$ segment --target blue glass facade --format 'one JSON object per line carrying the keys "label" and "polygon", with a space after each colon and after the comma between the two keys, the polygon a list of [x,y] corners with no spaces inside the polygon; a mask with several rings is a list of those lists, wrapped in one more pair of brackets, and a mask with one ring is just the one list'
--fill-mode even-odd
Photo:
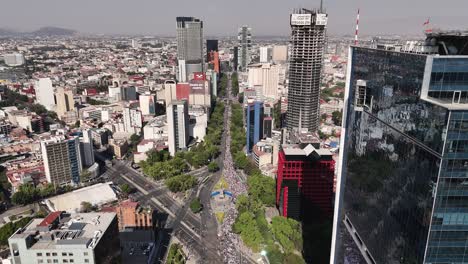
{"label": "blue glass facade", "polygon": [[71,139],[67,141],[68,145],[68,158],[70,159],[71,173],[72,179],[75,184],[81,183],[80,182],[80,173],[79,162],[81,162],[81,161],[78,156],[79,155],[77,147],[76,143],[77,139]]}
{"label": "blue glass facade", "polygon": [[263,102],[259,101],[255,101],[254,103],[247,105],[246,112],[247,133],[246,136],[246,143],[247,153],[251,153],[253,147],[256,143],[262,139],[263,131],[263,123],[264,109]]}
{"label": "blue glass facade", "polygon": [[[352,48],[349,81],[349,93],[346,104],[341,169],[338,204],[335,263],[468,263],[468,111],[456,110],[442,103],[436,104],[422,98],[424,84],[428,83],[428,97],[440,100],[430,91],[450,91],[455,83],[468,91],[468,86],[463,84],[464,74],[468,72],[467,60],[463,58],[438,57],[362,48]],[[457,72],[455,81],[436,83],[434,75]],[[427,61],[433,62],[431,72],[425,75]],[[424,82],[426,78],[430,78],[430,82]]]}

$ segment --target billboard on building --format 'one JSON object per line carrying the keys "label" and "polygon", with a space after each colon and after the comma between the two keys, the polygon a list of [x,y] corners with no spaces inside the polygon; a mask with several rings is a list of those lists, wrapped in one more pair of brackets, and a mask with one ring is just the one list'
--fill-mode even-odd
{"label": "billboard on building", "polygon": [[202,72],[194,72],[194,76],[193,80],[206,80],[206,75]]}
{"label": "billboard on building", "polygon": [[327,14],[318,14],[317,13],[316,18],[315,24],[319,26],[326,26],[327,24],[328,18]]}
{"label": "billboard on building", "polygon": [[312,21],[312,14],[292,14],[291,17],[291,25],[311,25]]}

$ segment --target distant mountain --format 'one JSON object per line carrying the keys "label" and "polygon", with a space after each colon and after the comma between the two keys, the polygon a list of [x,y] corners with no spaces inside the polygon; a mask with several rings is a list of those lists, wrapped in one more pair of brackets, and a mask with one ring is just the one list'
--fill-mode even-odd
{"label": "distant mountain", "polygon": [[0,28],[0,37],[3,36],[10,36],[15,35],[18,33],[14,31],[8,29]]}
{"label": "distant mountain", "polygon": [[77,33],[77,31],[73,30],[56,27],[44,27],[29,33],[29,34],[37,36],[69,36],[73,35]]}
{"label": "distant mountain", "polygon": [[56,27],[44,27],[35,31],[29,32],[20,32],[12,30],[0,28],[0,37],[11,36],[32,36],[36,37],[51,36],[71,36],[77,33],[77,31],[73,30]]}

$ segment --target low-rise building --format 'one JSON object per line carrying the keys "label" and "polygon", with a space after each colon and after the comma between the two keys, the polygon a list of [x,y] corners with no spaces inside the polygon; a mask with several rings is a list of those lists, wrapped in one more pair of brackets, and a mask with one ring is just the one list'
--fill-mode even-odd
{"label": "low-rise building", "polygon": [[17,230],[8,240],[9,247],[11,254],[13,264],[61,263],[110,263],[112,257],[116,254],[119,249],[118,231],[117,218],[115,213],[86,213],[74,214],[59,211],[50,213],[46,218],[38,218],[34,219],[23,228]]}
{"label": "low-rise building", "polygon": [[117,159],[121,159],[124,157],[128,150],[128,144],[126,139],[112,139],[109,141],[109,145],[113,155],[115,155]]}
{"label": "low-rise building", "polygon": [[158,151],[168,149],[167,140],[151,140],[143,139],[137,146],[137,152],[133,153],[135,163],[138,163],[147,159],[148,158],[147,153],[149,151],[154,149]]}
{"label": "low-rise building", "polygon": [[117,215],[119,224],[119,230],[121,231],[127,227],[139,228],[144,229],[153,229],[154,225],[155,225],[154,220],[154,216],[155,212],[152,208],[146,207],[141,206],[138,202],[134,202],[129,200],[127,200],[120,203],[116,210]]}

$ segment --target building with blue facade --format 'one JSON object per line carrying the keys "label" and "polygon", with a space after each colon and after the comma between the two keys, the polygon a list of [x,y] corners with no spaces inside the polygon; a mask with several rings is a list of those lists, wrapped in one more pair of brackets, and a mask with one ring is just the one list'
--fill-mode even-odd
{"label": "building with blue facade", "polygon": [[254,145],[263,138],[263,124],[264,110],[264,106],[262,101],[255,101],[252,103],[248,103],[246,110],[246,120],[247,128],[246,139],[246,143],[247,153],[250,154]]}
{"label": "building with blue facade", "polygon": [[80,184],[80,176],[83,169],[82,164],[82,159],[79,147],[79,137],[68,137],[61,135],[48,138],[42,141],[41,142],[41,150],[46,177],[48,182],[58,186],[72,184]]}
{"label": "building with blue facade", "polygon": [[341,141],[340,162],[337,179],[331,259],[330,263],[468,263],[468,34],[461,32],[436,32],[427,35],[427,40],[411,50],[396,51],[351,47],[349,52],[347,86],[345,97],[344,124]]}

